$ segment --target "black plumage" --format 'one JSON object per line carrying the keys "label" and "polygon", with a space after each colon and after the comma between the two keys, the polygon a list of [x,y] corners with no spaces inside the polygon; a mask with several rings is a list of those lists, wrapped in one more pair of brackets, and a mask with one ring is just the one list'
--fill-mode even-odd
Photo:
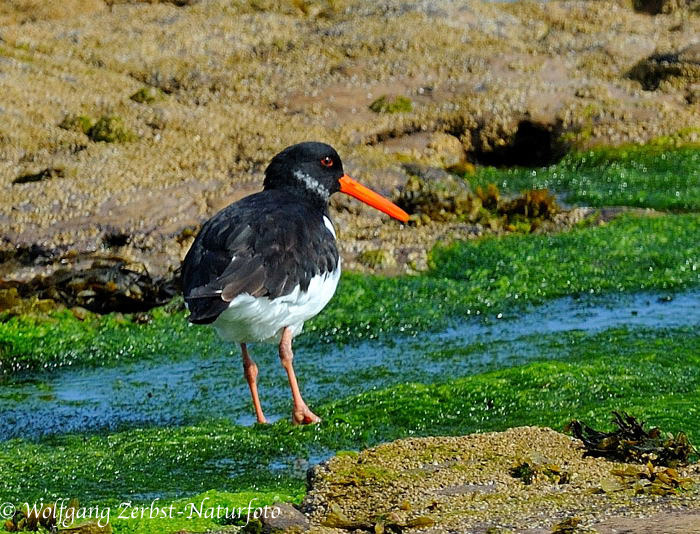
{"label": "black plumage", "polygon": [[302,292],[306,291],[312,278],[317,275],[333,272],[337,268],[339,258],[334,236],[324,224],[323,216],[329,217],[326,209],[320,209],[317,200],[307,195],[300,195],[272,188],[247,197],[225,208],[205,223],[184,260],[182,273],[184,294],[190,313],[189,321],[199,324],[212,323],[228,306],[229,302],[243,292],[253,296],[274,298],[290,294],[298,284]]}

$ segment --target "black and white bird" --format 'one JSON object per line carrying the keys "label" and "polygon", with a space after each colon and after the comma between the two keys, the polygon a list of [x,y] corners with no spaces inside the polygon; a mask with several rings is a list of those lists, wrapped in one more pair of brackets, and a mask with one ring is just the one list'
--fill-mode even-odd
{"label": "black and white bird", "polygon": [[328,205],[331,195],[340,191],[356,198],[403,222],[408,221],[408,215],[396,205],[347,176],[339,156],[331,146],[317,142],[305,142],[288,147],[274,157],[265,171],[263,191],[248,196],[223,209],[204,224],[184,260],[182,271],[183,290],[192,323],[212,325],[223,340],[240,343],[245,377],[249,385],[257,422],[266,423],[257,390],[258,367],[248,353],[247,342],[278,342],[281,362],[288,376],[293,402],[292,420],[296,425],[321,421],[306,405],[300,393],[293,367],[292,339],[302,331],[304,322],[318,314],[327,304],[335,292],[340,276],[341,262],[336,245],[336,234],[329,215]]}

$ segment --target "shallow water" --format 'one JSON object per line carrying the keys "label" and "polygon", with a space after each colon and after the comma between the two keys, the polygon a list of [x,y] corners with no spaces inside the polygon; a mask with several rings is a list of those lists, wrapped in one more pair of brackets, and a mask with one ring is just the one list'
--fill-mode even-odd
{"label": "shallow water", "polygon": [[[591,333],[614,327],[641,327],[656,328],[700,325],[700,289],[675,294],[647,293],[558,299],[511,317],[490,318],[470,317],[441,332],[413,337],[396,337],[339,348],[331,344],[297,350],[295,362],[302,389],[310,405],[408,381],[428,383],[521,363],[529,360],[563,356],[562,349],[555,350],[544,337],[576,330]],[[21,376],[4,383],[0,396],[0,439],[19,437],[31,438],[60,433],[152,425],[179,425],[220,417],[247,425],[253,423],[248,394],[237,352],[228,353],[223,347],[221,354],[210,359],[196,355],[173,362],[166,358],[97,369],[66,369]],[[285,375],[278,363],[274,347],[260,345],[252,347],[252,353],[260,365],[260,393],[269,420],[287,417],[291,404]]]}

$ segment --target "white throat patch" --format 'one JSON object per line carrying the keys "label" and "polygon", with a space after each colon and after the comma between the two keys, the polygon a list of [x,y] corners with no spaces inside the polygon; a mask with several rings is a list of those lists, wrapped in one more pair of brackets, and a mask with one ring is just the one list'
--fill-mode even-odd
{"label": "white throat patch", "polygon": [[293,174],[305,187],[309,191],[319,196],[324,200],[328,200],[329,196],[329,192],[317,181],[313,178],[307,174],[299,170],[295,170]]}

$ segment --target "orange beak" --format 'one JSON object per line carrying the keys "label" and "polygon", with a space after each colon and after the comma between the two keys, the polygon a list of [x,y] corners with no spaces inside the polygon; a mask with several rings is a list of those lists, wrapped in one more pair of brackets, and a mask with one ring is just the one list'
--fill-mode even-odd
{"label": "orange beak", "polygon": [[409,220],[409,215],[403,210],[387,199],[356,181],[346,174],[340,178],[340,191],[353,197],[375,208],[404,223]]}

